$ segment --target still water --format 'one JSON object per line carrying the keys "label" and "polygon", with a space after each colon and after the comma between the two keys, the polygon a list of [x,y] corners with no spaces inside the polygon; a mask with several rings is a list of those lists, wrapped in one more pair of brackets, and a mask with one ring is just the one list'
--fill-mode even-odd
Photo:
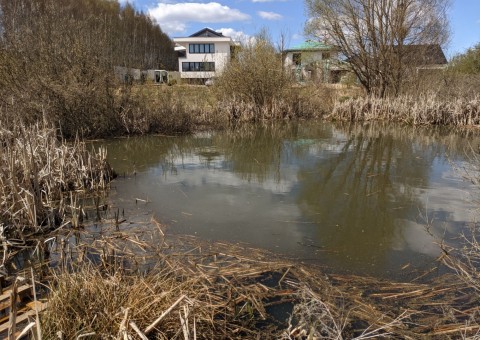
{"label": "still water", "polygon": [[478,149],[480,139],[475,136],[434,129],[378,125],[340,125],[306,122],[270,126],[244,127],[231,131],[212,132],[180,137],[153,136],[104,141],[110,162],[117,172],[131,174],[116,181],[113,199],[119,207],[138,198],[150,201],[144,208],[152,213],[174,233],[193,234],[205,239],[247,243],[251,246],[264,248],[309,263],[325,266],[335,271],[391,277],[396,277],[428,268],[441,253],[437,243],[455,244],[476,216],[475,202],[477,195],[472,184],[463,179],[466,170],[473,171],[469,155],[472,148]]}

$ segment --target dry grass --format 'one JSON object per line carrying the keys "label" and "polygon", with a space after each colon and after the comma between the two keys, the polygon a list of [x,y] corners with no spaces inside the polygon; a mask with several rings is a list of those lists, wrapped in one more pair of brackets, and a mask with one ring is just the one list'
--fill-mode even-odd
{"label": "dry grass", "polygon": [[[314,268],[272,257],[267,252],[220,242],[211,244],[190,236],[170,236],[165,239],[161,228],[156,229],[154,221],[149,228],[133,231],[114,231],[113,227],[103,229],[100,236],[82,235],[84,241],[75,245],[67,244],[63,252],[71,265],[61,264],[50,283],[49,306],[42,316],[44,338],[54,338],[60,333],[67,339],[89,334],[95,338],[109,338],[127,335],[135,338],[140,333],[159,339],[212,339],[216,338],[237,339],[273,338],[278,339],[347,339],[396,338],[408,339],[429,338],[443,339],[474,335],[479,331],[477,297],[471,294],[471,289],[453,276],[446,276],[428,284],[395,282],[348,275],[326,275]],[[284,319],[275,318],[273,311],[276,306],[291,306]]]}
{"label": "dry grass", "polygon": [[244,122],[292,119],[310,119],[319,118],[330,113],[333,109],[334,103],[340,92],[330,87],[321,85],[316,86],[311,85],[301,87],[290,86],[284,89],[281,94],[275,97],[270,101],[263,105],[258,105],[254,102],[234,94],[231,96],[222,96],[216,108],[220,115],[227,117],[230,121],[239,122]]}
{"label": "dry grass", "polygon": [[176,85],[174,86],[139,86],[122,90],[117,95],[123,101],[120,119],[122,130],[128,134],[163,133],[189,133],[195,130],[208,129],[214,128],[219,129],[227,127],[231,123],[292,119],[309,119],[318,118],[331,113],[335,101],[345,90],[322,85],[298,86],[289,86],[271,100],[260,105],[244,96],[240,96],[234,93],[230,95],[224,95],[222,87],[214,87],[186,85]]}
{"label": "dry grass", "polygon": [[415,125],[440,125],[455,126],[476,125],[480,124],[480,98],[478,97],[471,99],[458,98],[454,100],[447,101],[435,95],[425,95],[418,98],[410,96],[401,96],[394,98],[363,97],[336,103],[332,114],[326,118],[333,120],[346,121],[380,121],[397,122]]}
{"label": "dry grass", "polygon": [[124,109],[120,114],[123,127],[128,134],[161,133],[188,133],[205,127],[212,128],[223,127],[228,124],[228,117],[217,109],[218,101],[210,87],[186,85],[176,85],[174,86],[138,86],[131,89],[125,89],[129,92],[123,93],[125,104],[123,105]]}

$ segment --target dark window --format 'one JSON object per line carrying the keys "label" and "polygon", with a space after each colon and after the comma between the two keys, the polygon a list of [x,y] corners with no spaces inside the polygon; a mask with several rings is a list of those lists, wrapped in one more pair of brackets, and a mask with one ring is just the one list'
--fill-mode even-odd
{"label": "dark window", "polygon": [[330,53],[328,52],[324,52],[322,55],[322,59],[326,60],[330,59]]}
{"label": "dark window", "polygon": [[192,72],[211,71],[215,71],[215,63],[213,62],[183,62],[182,65],[182,72]]}
{"label": "dark window", "polygon": [[189,53],[193,54],[204,53],[215,53],[215,48],[214,44],[189,44]]}
{"label": "dark window", "polygon": [[301,65],[301,53],[293,53],[293,58],[292,56],[293,62],[293,64],[296,65]]}

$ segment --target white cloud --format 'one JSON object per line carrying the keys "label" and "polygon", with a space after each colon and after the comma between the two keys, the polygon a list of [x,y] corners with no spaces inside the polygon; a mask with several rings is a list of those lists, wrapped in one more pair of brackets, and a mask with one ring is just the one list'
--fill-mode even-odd
{"label": "white cloud", "polygon": [[250,41],[255,38],[247,34],[242,31],[236,31],[235,29],[229,28],[222,28],[215,30],[218,32],[222,33],[224,36],[231,37],[234,41],[239,42],[243,44],[250,42]]}
{"label": "white cloud", "polygon": [[279,13],[271,12],[260,11],[256,13],[262,18],[268,20],[280,20],[283,18],[282,15],[278,14]]}
{"label": "white cloud", "polygon": [[163,2],[164,3],[159,3],[153,8],[149,9],[149,13],[158,23],[165,32],[170,33],[183,32],[186,30],[187,24],[191,22],[208,23],[221,23],[247,20],[251,17],[247,14],[243,13],[237,9],[233,9],[216,2],[204,3],[196,3],[192,2],[186,3],[177,3],[175,4]]}
{"label": "white cloud", "polygon": [[292,39],[295,40],[300,40],[304,39],[304,36],[302,34],[296,33],[294,35],[293,33]]}

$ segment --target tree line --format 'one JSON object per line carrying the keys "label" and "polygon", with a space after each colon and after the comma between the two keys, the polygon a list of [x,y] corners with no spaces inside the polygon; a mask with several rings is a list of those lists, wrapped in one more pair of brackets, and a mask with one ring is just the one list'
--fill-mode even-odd
{"label": "tree line", "polygon": [[57,54],[63,54],[68,60],[79,48],[87,50],[98,58],[102,57],[109,66],[114,65],[147,69],[161,68],[174,69],[177,62],[173,42],[149,16],[141,12],[136,11],[132,5],[128,4],[121,6],[117,1],[101,0],[0,0],[0,18],[1,46],[6,49],[19,51],[24,57],[31,57],[31,54],[41,52],[50,56]]}
{"label": "tree line", "polygon": [[116,129],[112,116],[125,108],[124,97],[118,95],[113,77],[113,66],[121,66],[146,69],[175,69],[177,63],[173,42],[149,16],[136,10],[130,5],[121,6],[116,0],[0,0],[0,112],[4,117],[26,121],[46,120],[61,126],[63,134],[71,135],[80,129],[87,135],[104,134]]}

